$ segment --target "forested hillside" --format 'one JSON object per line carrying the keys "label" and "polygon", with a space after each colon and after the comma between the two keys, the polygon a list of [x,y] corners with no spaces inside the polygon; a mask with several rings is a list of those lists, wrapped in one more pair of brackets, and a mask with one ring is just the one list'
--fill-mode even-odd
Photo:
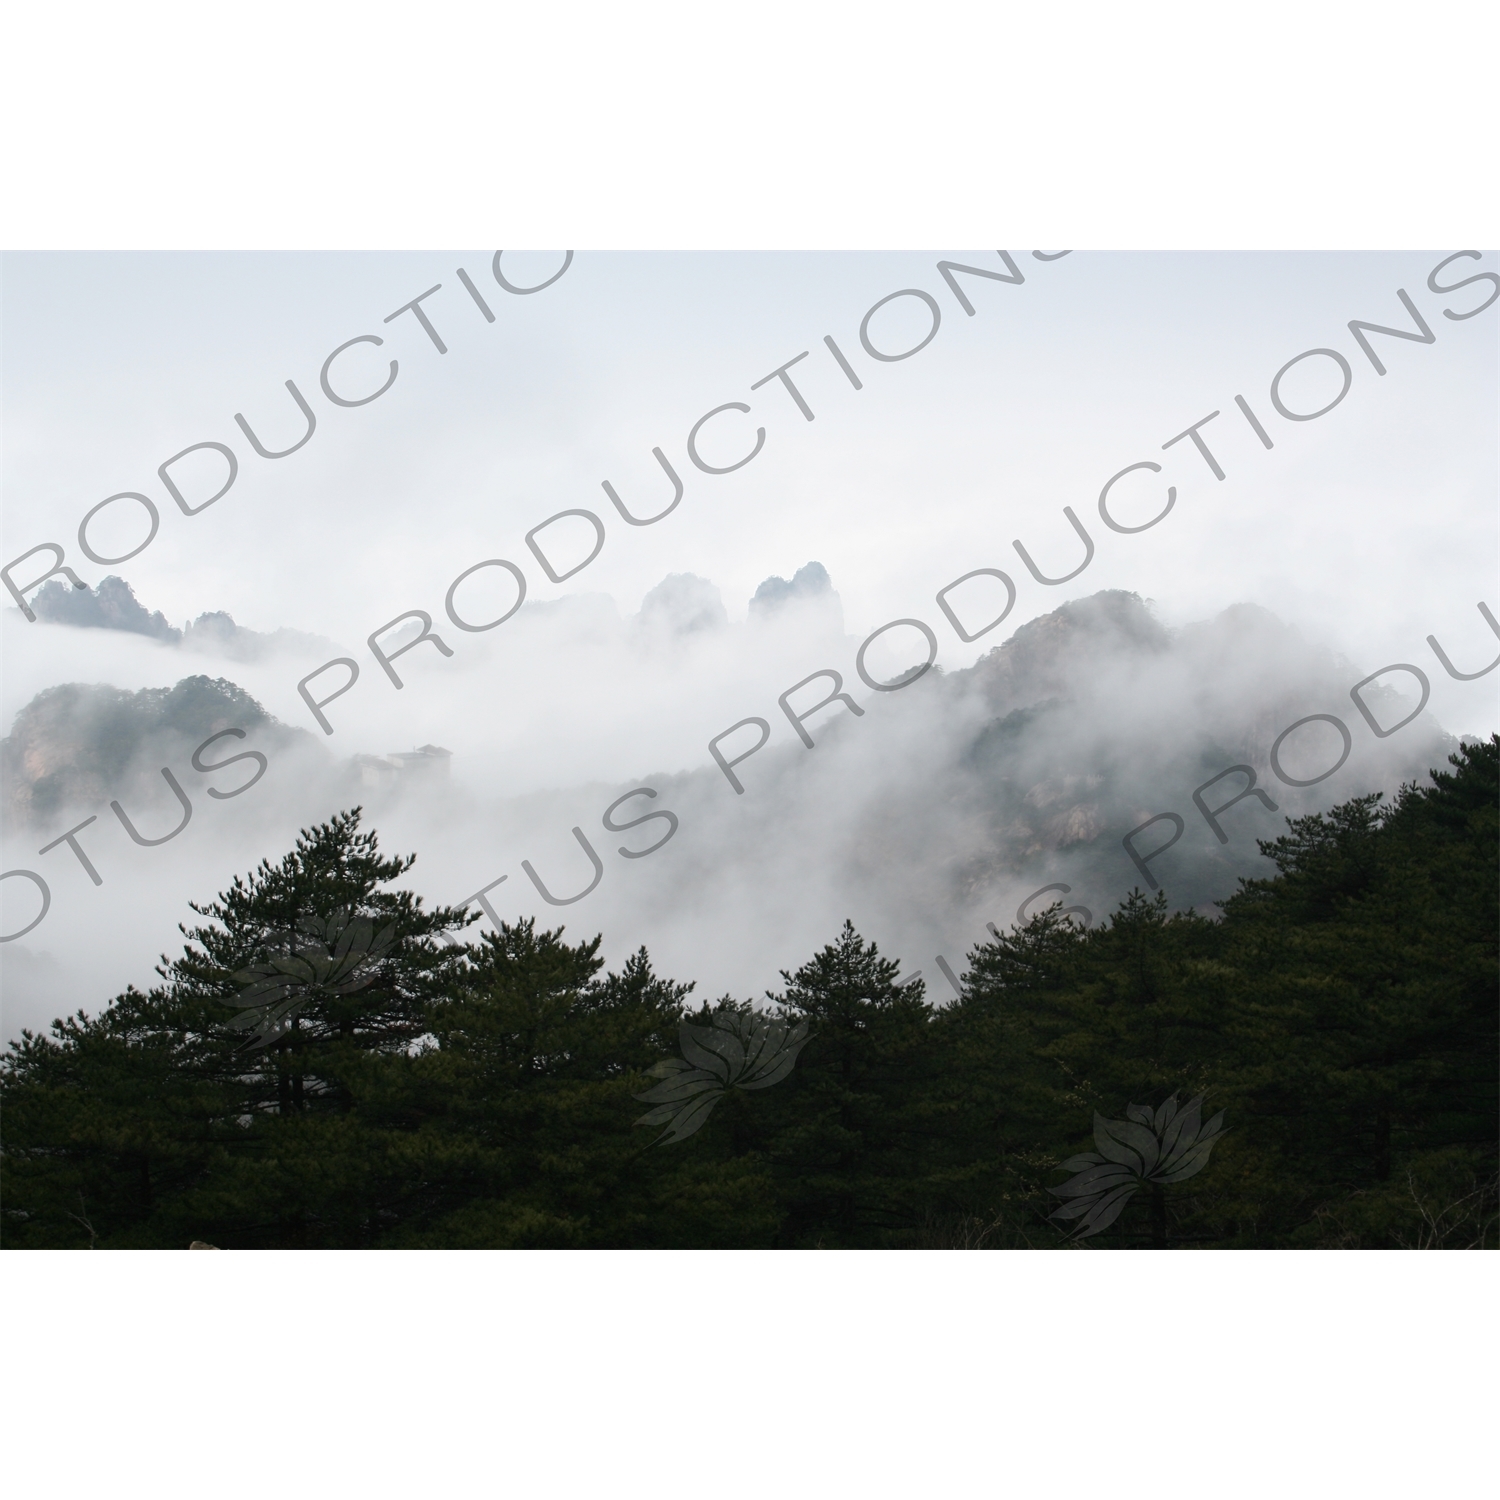
{"label": "forested hillside", "polygon": [[1465,747],[1426,782],[1298,820],[1264,848],[1279,874],[1241,885],[1214,921],[1136,892],[1089,931],[1055,908],[971,951],[960,999],[941,1008],[849,925],[762,1001],[706,1000],[655,972],[644,950],[606,971],[600,939],[485,922],[393,889],[413,860],[384,856],[354,810],[307,832],[280,865],[263,865],[209,904],[160,984],[13,1044],[3,1066],[3,1236],[7,1247],[509,1247],[1496,1247],[1498,739]]}
{"label": "forested hillside", "polygon": [[200,675],[182,679],[170,688],[147,688],[133,692],[99,684],[65,683],[41,692],[17,714],[10,734],[0,742],[0,782],[7,821],[45,828],[70,810],[93,807],[156,782],[162,759],[187,759],[204,738],[231,727],[257,731],[259,741],[274,749],[311,743],[308,733],[279,724],[256,700],[232,681]]}

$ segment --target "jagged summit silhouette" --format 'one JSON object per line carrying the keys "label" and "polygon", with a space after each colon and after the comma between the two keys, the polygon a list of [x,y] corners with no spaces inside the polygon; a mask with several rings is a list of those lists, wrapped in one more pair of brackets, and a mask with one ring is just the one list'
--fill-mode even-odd
{"label": "jagged summit silhouette", "polygon": [[131,585],[119,575],[108,575],[94,589],[75,589],[53,578],[42,587],[30,604],[39,622],[136,634],[187,650],[242,661],[255,661],[282,650],[317,652],[336,650],[335,644],[319,636],[283,627],[271,632],[256,631],[237,624],[230,613],[222,610],[206,611],[180,629],[170,624],[161,611],[149,611],[137,598]]}
{"label": "jagged summit silhouette", "polygon": [[160,611],[148,611],[138,600],[128,582],[116,575],[108,575],[93,589],[78,590],[56,579],[47,582],[31,602],[37,621],[120,631],[147,636],[174,644],[181,643],[183,632],[169,624]]}

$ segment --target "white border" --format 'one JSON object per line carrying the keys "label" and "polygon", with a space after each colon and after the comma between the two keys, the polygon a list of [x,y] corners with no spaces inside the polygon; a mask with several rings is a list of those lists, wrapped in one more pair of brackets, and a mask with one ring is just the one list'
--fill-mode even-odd
{"label": "white border", "polygon": [[2,1409],[9,1431],[6,1466],[20,1493],[328,1497],[481,1494],[836,1497],[1043,1493],[1052,1497],[1385,1497],[1479,1493],[1492,1468],[1491,1338],[1496,1284],[1486,1257],[1318,1253],[667,1254],[423,1253],[162,1256],[11,1256]]}
{"label": "white border", "polygon": [[252,7],[155,0],[85,4],[9,8],[0,76],[0,245],[10,248],[408,248],[490,243],[616,248],[842,248],[1033,241],[1101,248],[1380,248],[1500,242],[1500,196],[1493,193],[1493,4],[1454,0],[1427,12],[1383,1],[1265,0],[1253,6],[1075,0],[1067,5],[961,0],[935,8],[877,0],[765,0],[753,7],[581,0],[566,6],[438,0],[418,8],[377,0],[264,0]]}

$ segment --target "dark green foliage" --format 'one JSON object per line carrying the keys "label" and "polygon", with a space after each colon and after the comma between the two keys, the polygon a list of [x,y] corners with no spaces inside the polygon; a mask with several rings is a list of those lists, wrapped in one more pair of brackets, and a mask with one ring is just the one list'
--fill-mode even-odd
{"label": "dark green foliage", "polygon": [[[1495,1247],[1500,740],[1466,747],[1430,782],[1298,820],[1264,848],[1279,874],[1243,884],[1212,920],[1135,892],[1090,932],[1051,910],[971,951],[961,999],[940,1010],[850,925],[766,998],[773,1012],[810,1031],[791,1073],[763,1092],[728,1087],[700,1130],[669,1145],[638,1124],[654,1067],[678,1056],[678,1024],[750,1008],[729,998],[688,1010],[690,988],[656,976],[644,949],[607,973],[597,937],[576,943],[527,921],[460,942],[470,917],[391,888],[413,861],[383,857],[353,811],[303,835],[291,855],[230,885],[149,994],[129,991],[93,1019],[81,1014],[12,1046],[4,1067],[4,1235],[7,1246],[219,1246],[682,1247]],[[1201,1095],[1227,1126],[1204,1169],[1185,1181],[1144,1185],[1096,1238],[1069,1240],[1074,1224],[1053,1219],[1067,1160],[1094,1148],[1094,1115],[1116,1121]],[[275,1027],[239,1028],[250,980],[290,973],[286,1014]],[[352,923],[366,923],[355,957],[318,959]]]}
{"label": "dark green foliage", "polygon": [[766,997],[787,1019],[808,1024],[810,1036],[789,1079],[765,1095],[729,1100],[723,1126],[736,1153],[752,1152],[767,1162],[777,1184],[781,1216],[778,1245],[844,1247],[883,1242],[887,1231],[905,1226],[920,1209],[914,1192],[920,1179],[927,1076],[936,1061],[929,1046],[932,1014],[920,980],[896,987],[898,964],[881,958],[875,943],[866,944],[847,921],[839,937],[792,974],[783,970],[784,992]]}

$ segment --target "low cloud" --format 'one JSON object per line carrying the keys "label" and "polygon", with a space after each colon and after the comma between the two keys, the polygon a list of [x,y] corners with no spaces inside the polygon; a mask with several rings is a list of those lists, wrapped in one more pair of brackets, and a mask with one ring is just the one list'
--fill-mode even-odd
{"label": "low cloud", "polygon": [[[65,848],[45,857],[57,899],[45,926],[3,950],[7,1031],[49,1020],[61,992],[94,1009],[177,943],[174,924],[238,873],[289,848],[298,828],[358,803],[388,849],[419,853],[411,884],[434,901],[456,901],[487,885],[495,912],[603,935],[616,958],[645,942],[662,971],[698,980],[707,992],[755,996],[829,937],[846,916],[944,994],[935,955],[960,971],[965,951],[1043,884],[1068,884],[1067,902],[1102,918],[1141,879],[1120,839],[1162,811],[1183,817],[1183,836],[1148,866],[1175,905],[1210,909],[1245,877],[1270,871],[1255,844],[1284,832],[1284,819],[1425,775],[1455,744],[1427,714],[1385,740],[1370,734],[1348,697],[1363,671],[1250,603],[1172,631],[1135,595],[1114,591],[1078,599],[1025,624],[966,670],[932,670],[898,692],[869,692],[856,678],[841,605],[825,570],[813,563],[762,586],[744,624],[732,624],[717,587],[694,574],[669,575],[627,616],[605,595],[526,605],[498,640],[419,677],[416,652],[400,659],[421,691],[421,744],[334,740],[286,727],[232,680],[195,677],[144,694],[69,685],[42,695],[20,715],[5,748],[6,798],[29,797],[27,819],[63,807],[104,813],[90,835],[106,885],[91,889]],[[1336,773],[1312,787],[1288,787],[1269,770],[1270,747],[1286,727],[1312,713],[1348,723],[1355,749]],[[270,761],[264,781],[233,801],[207,797],[245,772],[192,773],[189,741],[233,720]],[[134,848],[104,806],[124,779],[144,826],[170,828],[176,813],[160,765],[174,765],[195,809],[192,826],[162,848]],[[839,672],[862,715],[838,703],[808,717],[809,751],[778,704],[779,694],[823,667]],[[1310,781],[1340,754],[1338,731],[1317,719],[1282,747],[1283,771]],[[708,756],[708,739],[749,716],[770,726],[766,745],[737,766],[741,795]],[[1258,790],[1221,812],[1222,844],[1191,793],[1235,764],[1254,767]],[[45,817],[24,843],[8,832],[7,866],[41,867],[34,850],[58,832]],[[664,817],[620,833],[604,826],[605,809],[643,787],[613,814],[616,827],[669,810],[680,826],[654,854],[629,858],[668,832]],[[1365,697],[1386,725],[1411,711],[1395,689],[1374,684]],[[875,680],[894,680],[921,648],[895,638]],[[522,861],[555,899],[568,900],[595,880],[576,826],[604,871],[582,901],[550,905]],[[1203,794],[1211,811],[1245,790],[1237,773]],[[830,690],[825,678],[796,695],[799,712]],[[69,794],[47,805],[47,787],[73,776]]]}

